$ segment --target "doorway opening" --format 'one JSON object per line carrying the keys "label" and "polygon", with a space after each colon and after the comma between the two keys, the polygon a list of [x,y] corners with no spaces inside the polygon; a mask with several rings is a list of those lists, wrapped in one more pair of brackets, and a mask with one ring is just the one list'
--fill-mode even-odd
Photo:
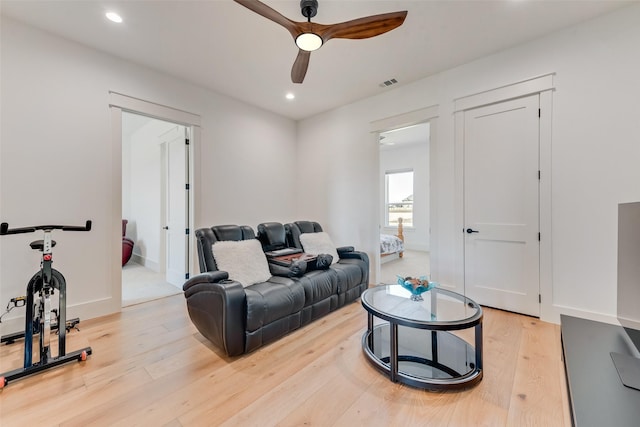
{"label": "doorway opening", "polygon": [[[122,207],[123,231],[122,307],[181,293],[183,284],[188,275],[189,183],[189,129],[181,124],[122,111]],[[129,261],[125,259],[126,246],[131,246]],[[124,243],[127,238],[131,243]]]}
{"label": "doorway opening", "polygon": [[430,276],[431,227],[430,152],[431,127],[428,121],[379,133],[380,217],[380,248],[379,257],[380,273],[378,277],[378,283],[388,284],[397,283],[397,276],[408,277]]}

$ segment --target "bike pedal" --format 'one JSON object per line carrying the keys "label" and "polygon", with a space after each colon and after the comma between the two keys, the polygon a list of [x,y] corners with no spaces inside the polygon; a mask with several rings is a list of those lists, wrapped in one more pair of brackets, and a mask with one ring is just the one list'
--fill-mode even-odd
{"label": "bike pedal", "polygon": [[76,326],[80,323],[79,319],[72,319],[66,321],[66,330],[69,331],[72,329],[77,329],[75,330],[80,331],[80,329]]}
{"label": "bike pedal", "polygon": [[19,297],[11,298],[9,302],[8,306],[12,304],[13,304],[13,307],[21,307],[25,305],[26,303],[27,297],[25,296],[21,296]]}

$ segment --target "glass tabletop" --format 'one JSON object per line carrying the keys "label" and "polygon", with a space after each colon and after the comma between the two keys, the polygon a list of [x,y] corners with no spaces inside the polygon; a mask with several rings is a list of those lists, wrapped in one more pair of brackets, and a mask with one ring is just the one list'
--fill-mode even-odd
{"label": "glass tabletop", "polygon": [[465,329],[479,323],[482,318],[482,308],[472,300],[460,294],[441,288],[435,288],[421,294],[423,301],[415,301],[411,299],[411,292],[398,285],[385,285],[367,289],[362,295],[361,300],[364,307],[367,311],[377,317],[402,325],[420,328],[438,330]]}

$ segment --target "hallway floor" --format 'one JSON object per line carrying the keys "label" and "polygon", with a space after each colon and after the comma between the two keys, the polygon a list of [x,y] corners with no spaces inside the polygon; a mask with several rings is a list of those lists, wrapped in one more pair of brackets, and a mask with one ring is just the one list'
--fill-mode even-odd
{"label": "hallway floor", "polygon": [[175,286],[167,282],[164,274],[156,272],[143,266],[130,261],[122,269],[122,306],[125,307],[182,293],[182,289]]}
{"label": "hallway floor", "polygon": [[430,252],[410,250],[405,250],[403,258],[399,258],[385,263],[381,265],[379,283],[389,284],[393,284],[397,283],[397,275],[404,277],[410,276],[417,277],[430,274]]}

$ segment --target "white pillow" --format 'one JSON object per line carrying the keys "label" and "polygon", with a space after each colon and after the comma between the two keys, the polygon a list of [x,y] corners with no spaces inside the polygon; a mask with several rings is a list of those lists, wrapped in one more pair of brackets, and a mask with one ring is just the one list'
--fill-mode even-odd
{"label": "white pillow", "polygon": [[271,275],[266,257],[258,240],[252,239],[251,240],[235,241],[223,241],[215,242],[212,246],[212,251],[218,270],[228,272],[229,278],[241,283],[245,287],[258,283],[267,281]]}
{"label": "white pillow", "polygon": [[336,248],[328,234],[325,232],[312,232],[310,233],[302,233],[300,236],[300,241],[303,247],[304,252],[311,255],[328,254],[333,256],[332,264],[338,262],[339,258]]}

